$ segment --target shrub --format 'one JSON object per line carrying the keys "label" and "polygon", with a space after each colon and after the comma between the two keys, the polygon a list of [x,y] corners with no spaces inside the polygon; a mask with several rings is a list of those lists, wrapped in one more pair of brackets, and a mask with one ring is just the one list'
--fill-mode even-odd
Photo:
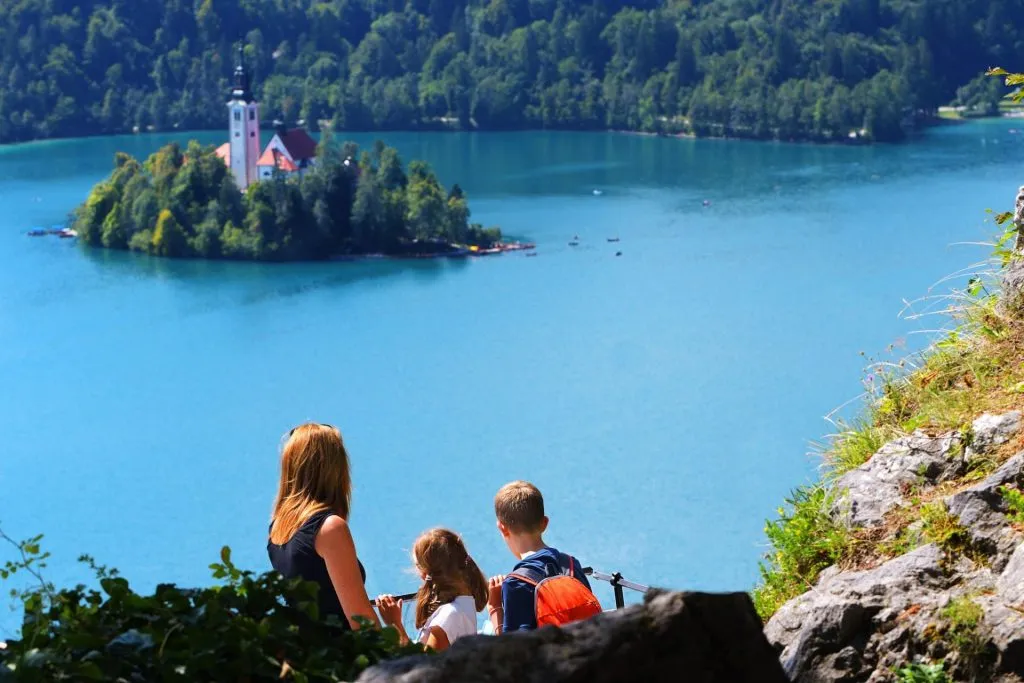
{"label": "shrub", "polygon": [[779,519],[765,523],[765,533],[774,550],[760,566],[762,583],[754,592],[753,598],[761,618],[767,618],[785,602],[810,588],[820,572],[843,557],[852,542],[849,530],[834,521],[829,513],[833,503],[833,496],[823,485],[795,489],[787,501],[788,508],[778,509]]}
{"label": "shrub", "polygon": [[[366,626],[356,631],[341,631],[336,618],[321,619],[318,614],[315,583],[284,579],[275,573],[256,575],[233,566],[228,548],[222,549],[221,562],[210,566],[215,577],[225,582],[208,588],[184,589],[169,585],[158,585],[151,596],[133,592],[127,580],[83,558],[96,572],[100,590],[79,586],[58,591],[42,579],[38,538],[16,545],[22,559],[6,564],[3,573],[27,572],[40,582],[37,586],[21,593],[25,613],[19,640],[9,641],[0,654],[0,682],[37,683],[56,681],[143,681],[182,682],[245,681],[252,683],[276,681],[304,682],[353,680],[363,668],[385,659],[424,651],[419,645],[399,646],[397,631]],[[0,539],[12,541],[0,531]]]}
{"label": "shrub", "polygon": [[945,671],[945,666],[943,661],[932,664],[928,664],[914,663],[905,665],[899,668],[895,671],[896,679],[899,683],[950,683]]}

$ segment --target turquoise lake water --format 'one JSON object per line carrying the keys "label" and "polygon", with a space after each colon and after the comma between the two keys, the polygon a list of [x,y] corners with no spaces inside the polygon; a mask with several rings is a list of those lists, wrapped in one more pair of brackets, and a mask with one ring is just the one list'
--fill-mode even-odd
{"label": "turquoise lake water", "polygon": [[[909,145],[854,148],[667,139],[611,134],[386,134],[406,159],[428,159],[445,183],[459,182],[469,195],[474,219],[538,243],[536,259],[517,254],[460,262],[376,262],[278,265],[181,262],[83,249],[67,240],[25,237],[26,229],[59,222],[109,170],[115,150],[145,155],[176,135],[69,140],[0,148],[0,526],[16,538],[42,532],[53,555],[47,574],[58,585],[86,578],[74,559],[84,551],[119,569],[141,590],[161,581],[202,584],[224,543],[243,567],[266,569],[265,539],[282,435],[302,420],[330,422],[342,428],[353,459],[355,488],[352,524],[371,592],[414,590],[407,551],[418,532],[438,524],[458,530],[486,573],[507,572],[513,562],[493,526],[492,495],[504,481],[526,477],[541,486],[552,521],[548,540],[595,566],[641,582],[686,589],[747,590],[755,584],[765,522],[791,488],[816,476],[808,444],[829,430],[822,416],[859,392],[863,358],[918,330],[938,323],[899,320],[903,300],[921,296],[937,279],[988,255],[986,248],[950,245],[989,238],[984,208],[1006,210],[1023,178],[1021,139],[1006,121],[936,129]],[[219,142],[223,134],[202,133],[203,142]]]}

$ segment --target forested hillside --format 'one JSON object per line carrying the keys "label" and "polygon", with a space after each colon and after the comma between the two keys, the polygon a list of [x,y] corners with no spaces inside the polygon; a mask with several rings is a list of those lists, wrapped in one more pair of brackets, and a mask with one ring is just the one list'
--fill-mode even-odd
{"label": "forested hillside", "polygon": [[335,120],[336,130],[440,127],[498,129],[530,127],[690,131],[697,134],[835,140],[863,127],[874,140],[900,140],[908,126],[958,96],[969,104],[993,103],[1002,92],[998,81],[975,79],[990,64],[1012,64],[1024,46],[1024,0],[3,0],[0,9],[0,142],[148,129],[221,127],[226,119],[222,103],[236,45],[242,38],[266,119]]}

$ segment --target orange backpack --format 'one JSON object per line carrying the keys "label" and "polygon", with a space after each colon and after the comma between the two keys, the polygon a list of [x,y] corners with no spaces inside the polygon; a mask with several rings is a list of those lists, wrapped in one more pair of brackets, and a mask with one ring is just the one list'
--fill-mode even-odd
{"label": "orange backpack", "polygon": [[559,553],[559,562],[561,566],[561,574],[554,576],[544,576],[525,568],[514,572],[508,575],[535,587],[535,613],[538,628],[549,625],[560,626],[592,617],[602,611],[600,603],[590,590],[574,576],[573,557]]}

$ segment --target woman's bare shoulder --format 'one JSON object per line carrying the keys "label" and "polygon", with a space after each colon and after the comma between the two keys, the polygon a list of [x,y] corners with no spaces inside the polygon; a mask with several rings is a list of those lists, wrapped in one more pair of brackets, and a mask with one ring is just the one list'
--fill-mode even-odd
{"label": "woman's bare shoulder", "polygon": [[332,514],[325,519],[320,530],[321,534],[325,534],[331,536],[340,535],[347,535],[350,533],[347,521],[340,516]]}

